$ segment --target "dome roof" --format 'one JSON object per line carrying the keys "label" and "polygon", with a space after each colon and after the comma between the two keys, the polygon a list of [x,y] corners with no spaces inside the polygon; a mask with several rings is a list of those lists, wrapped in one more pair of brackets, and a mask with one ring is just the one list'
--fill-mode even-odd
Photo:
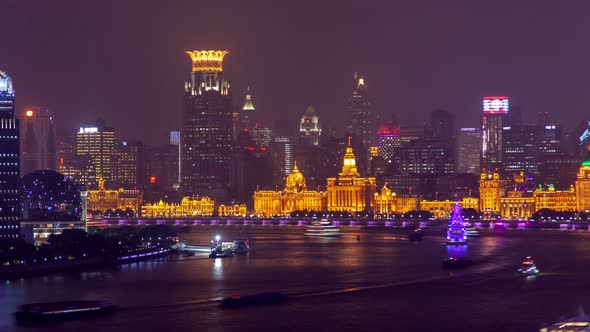
{"label": "dome roof", "polygon": [[306,185],[305,178],[301,172],[298,169],[296,162],[295,163],[294,167],[291,173],[287,176],[285,186],[285,191],[300,191],[306,189]]}

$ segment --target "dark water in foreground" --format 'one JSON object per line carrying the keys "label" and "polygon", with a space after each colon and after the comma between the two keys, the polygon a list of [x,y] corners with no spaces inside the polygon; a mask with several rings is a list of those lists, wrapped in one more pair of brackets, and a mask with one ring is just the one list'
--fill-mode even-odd
{"label": "dark water in foreground", "polygon": [[[301,227],[283,226],[219,227],[197,226],[181,237],[192,243],[205,244],[218,232],[226,239],[241,238],[255,239],[250,256],[213,260],[200,256],[175,256],[148,262],[134,263],[114,269],[100,269],[84,272],[57,273],[49,276],[2,282],[0,286],[0,331],[272,331],[276,330],[341,331],[533,331],[566,315],[573,315],[580,304],[590,309],[590,232],[513,230],[502,233],[487,233],[464,248],[445,246],[441,236],[428,236],[419,244],[409,243],[401,234],[386,230],[348,229],[344,237],[336,240],[303,238]],[[101,298],[120,306],[120,311],[113,317],[88,319],[40,328],[15,327],[11,314],[20,303]],[[282,304],[231,310],[221,309],[216,302],[222,296],[280,290],[291,295],[293,300]],[[481,262],[474,267],[458,272],[447,272],[440,269],[440,260],[449,255],[463,255]],[[521,279],[514,274],[518,264],[527,254],[535,257],[543,274],[534,280]],[[356,241],[356,234],[361,234],[361,242]]]}

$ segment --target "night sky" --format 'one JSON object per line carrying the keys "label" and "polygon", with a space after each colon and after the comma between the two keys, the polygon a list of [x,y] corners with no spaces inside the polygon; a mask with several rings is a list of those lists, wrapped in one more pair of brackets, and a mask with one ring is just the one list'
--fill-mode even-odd
{"label": "night sky", "polygon": [[509,95],[513,104],[521,104],[526,118],[532,122],[537,111],[551,112],[557,122],[571,128],[580,121],[588,118],[590,74],[590,1],[584,0],[419,1],[196,1],[164,0],[160,1],[0,0],[0,68],[14,78],[18,110],[30,105],[44,105],[54,111],[59,134],[73,133],[82,122],[102,117],[116,129],[120,138],[139,139],[155,145],[164,144],[168,130],[179,127],[182,109],[183,83],[190,71],[190,59],[183,51],[195,49],[227,49],[231,52],[226,58],[224,70],[232,85],[235,102],[241,105],[246,85],[252,85],[255,106],[271,124],[276,120],[297,120],[309,104],[315,105],[324,125],[340,131],[344,125],[346,100],[352,89],[352,76],[355,71],[365,72],[376,110],[387,119],[394,111],[405,124],[424,122],[434,108],[448,109],[456,115],[458,126],[478,126],[482,95]]}

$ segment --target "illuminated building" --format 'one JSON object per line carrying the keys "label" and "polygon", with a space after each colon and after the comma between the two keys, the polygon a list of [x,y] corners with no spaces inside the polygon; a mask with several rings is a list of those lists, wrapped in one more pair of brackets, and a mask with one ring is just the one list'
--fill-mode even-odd
{"label": "illuminated building", "polygon": [[481,134],[479,128],[461,128],[458,133],[457,138],[457,144],[455,164],[455,171],[458,173],[463,173],[480,174],[480,150]]}
{"label": "illuminated building", "polygon": [[582,212],[590,211],[590,158],[587,158],[581,165],[578,172],[575,183],[575,188],[577,205],[576,210]]}
{"label": "illuminated building", "polygon": [[295,211],[326,211],[326,192],[307,190],[306,180],[302,173],[300,172],[295,162],[294,168],[286,178],[283,191],[274,190],[256,190],[253,197],[254,203],[254,211],[257,215],[264,216],[288,216]]}
{"label": "illuminated building", "polygon": [[87,177],[87,183],[84,183],[89,187],[97,185],[97,179],[101,178],[108,182],[112,181],[113,171],[113,159],[115,139],[115,133],[113,129],[106,127],[102,121],[98,121],[96,125],[80,128],[76,136],[76,156],[81,157],[87,156],[90,157],[93,173]]}
{"label": "illuminated building", "polygon": [[502,152],[502,169],[504,174],[508,174],[523,171],[528,174],[539,174],[538,142],[536,135],[537,130],[536,126],[530,125],[523,125],[521,126],[504,126],[502,129],[502,137],[503,141]]}
{"label": "illuminated building", "polygon": [[250,133],[251,134],[256,146],[261,147],[269,147],[272,142],[273,132],[271,128],[267,127],[260,123],[256,123],[252,129]]}
{"label": "illuminated building", "polygon": [[156,184],[166,189],[171,189],[178,190],[180,181],[181,164],[180,159],[180,148],[179,139],[180,133],[172,130],[169,143],[161,147],[151,149],[150,157],[150,167],[149,165],[150,178],[154,178]]}
{"label": "illuminated building", "polygon": [[276,136],[273,141],[271,148],[273,164],[273,183],[275,184],[282,183],[290,173],[293,167],[293,154],[294,150],[292,142],[290,137],[286,136]]}
{"label": "illuminated building", "polygon": [[123,210],[130,209],[137,213],[140,209],[143,197],[143,192],[139,190],[128,190],[121,188],[115,190],[105,189],[104,180],[98,178],[98,190],[88,190],[87,209],[93,211],[101,211],[103,214],[106,210],[110,210],[114,211],[118,209]]}
{"label": "illuminated building", "polygon": [[505,191],[504,187],[505,185],[505,181],[500,179],[500,175],[496,172],[482,172],[480,178],[480,182],[479,193],[480,191],[479,208],[480,212],[484,213],[484,217],[492,217],[497,215],[500,213],[501,203],[501,199],[504,195]]}
{"label": "illuminated building", "polygon": [[530,218],[535,211],[535,198],[531,195],[525,195],[526,193],[524,191],[512,190],[507,192],[506,196],[501,198],[500,214],[501,218],[506,219],[523,219]]}
{"label": "illuminated building", "polygon": [[19,121],[15,116],[14,98],[15,94],[11,77],[0,70],[0,239],[7,238],[17,238],[19,235],[19,222],[21,211],[21,205],[19,193],[19,186],[20,180],[19,173],[20,169],[19,148]]}
{"label": "illuminated building", "polygon": [[448,144],[440,141],[432,140],[414,140],[403,145],[399,152],[400,163],[399,166],[399,172],[403,174],[449,174],[454,173],[454,166],[453,157]]}
{"label": "illuminated building", "polygon": [[148,147],[139,141],[119,141],[121,142],[116,142],[112,158],[113,165],[112,168],[112,182],[118,186],[129,187],[135,187],[141,185],[147,185],[151,174],[150,167]]}
{"label": "illuminated building", "polygon": [[450,217],[453,210],[457,203],[463,209],[471,208],[477,210],[479,206],[479,201],[477,198],[469,197],[465,197],[459,202],[448,200],[420,200],[420,210],[428,211],[432,214],[435,219],[446,219]]}
{"label": "illuminated building", "polygon": [[310,105],[306,110],[300,121],[299,132],[300,139],[300,143],[307,145],[312,145],[316,146],[319,145],[322,130],[320,125],[319,118],[314,107]]}
{"label": "illuminated building", "polygon": [[534,192],[533,195],[535,202],[535,207],[536,211],[543,209],[549,209],[560,212],[572,212],[577,210],[576,199],[576,194],[573,186],[572,185],[568,191],[556,191],[553,185],[550,185],[546,190],[540,185]]}
{"label": "illuminated building", "polygon": [[185,84],[184,108],[181,135],[182,174],[181,191],[186,196],[200,195],[223,199],[228,196],[228,190],[232,157],[233,134],[232,109],[229,83],[223,77],[223,59],[228,51],[189,51],[188,53],[192,60],[192,68],[190,79]]}
{"label": "illuminated building", "polygon": [[398,196],[397,194],[387,187],[387,183],[386,182],[379,192],[374,193],[374,205],[373,214],[381,214],[406,213],[406,212],[418,210],[418,198],[414,196]]}
{"label": "illuminated building", "polygon": [[356,164],[356,159],[351,146],[351,140],[349,136],[348,145],[345,154],[343,158],[342,169],[337,178],[327,178],[327,207],[328,211],[348,212],[353,214],[357,212],[366,211],[371,211],[373,206],[373,195],[376,190],[375,177],[360,177]]}
{"label": "illuminated building", "polygon": [[53,122],[53,118],[48,109],[37,107],[26,108],[20,119],[21,149],[21,177],[36,170],[57,170],[56,142],[55,130]]}
{"label": "illuminated building", "polygon": [[76,153],[76,144],[63,140],[58,140],[56,147],[56,151],[58,163],[57,171],[64,176],[73,180],[78,185],[84,185],[90,181],[90,179],[94,179],[94,169],[92,163],[91,156],[87,155],[79,156]]}
{"label": "illuminated building", "polygon": [[221,217],[228,217],[226,216],[235,217],[245,217],[247,213],[247,208],[245,204],[225,205],[221,204],[223,205],[219,205],[218,210],[218,215]]}
{"label": "illuminated building", "polygon": [[184,197],[179,204],[173,203],[166,203],[161,200],[159,202],[151,204],[145,204],[141,206],[141,216],[145,218],[183,218],[201,216],[212,216],[214,211],[214,200],[208,197],[194,198]]}
{"label": "illuminated building", "polygon": [[577,139],[578,150],[580,154],[580,156],[585,157],[587,152],[588,147],[590,147],[590,121],[584,121],[581,123],[576,127]]}
{"label": "illuminated building", "polygon": [[389,121],[379,128],[378,133],[378,153],[386,162],[391,163],[396,152],[401,146],[400,131],[400,127],[398,123],[392,120],[393,121]]}
{"label": "illuminated building", "polygon": [[236,134],[243,130],[252,131],[253,127],[255,126],[254,117],[255,112],[255,108],[253,104],[251,95],[250,90],[250,86],[247,89],[246,99],[242,108],[241,119],[241,127],[233,129],[238,131],[233,133]]}
{"label": "illuminated building", "polygon": [[353,92],[349,100],[347,110],[350,117],[350,121],[347,129],[347,133],[359,138],[361,144],[363,148],[375,145],[375,139],[377,138],[377,134],[375,126],[374,116],[372,110],[372,105],[368,97],[367,82],[363,76],[356,73],[354,75],[354,87]]}
{"label": "illuminated building", "polygon": [[503,138],[503,119],[509,110],[509,101],[508,97],[503,96],[499,97],[483,97],[483,112],[481,124],[481,168],[489,170],[498,168],[501,169],[503,160],[502,150]]}

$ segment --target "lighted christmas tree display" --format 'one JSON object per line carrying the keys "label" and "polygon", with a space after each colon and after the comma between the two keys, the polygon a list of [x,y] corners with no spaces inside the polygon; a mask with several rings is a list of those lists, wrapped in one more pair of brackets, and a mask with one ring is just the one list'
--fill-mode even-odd
{"label": "lighted christmas tree display", "polygon": [[461,207],[460,207],[459,203],[456,203],[451,214],[449,225],[447,233],[447,244],[456,245],[460,245],[467,244],[467,239]]}

